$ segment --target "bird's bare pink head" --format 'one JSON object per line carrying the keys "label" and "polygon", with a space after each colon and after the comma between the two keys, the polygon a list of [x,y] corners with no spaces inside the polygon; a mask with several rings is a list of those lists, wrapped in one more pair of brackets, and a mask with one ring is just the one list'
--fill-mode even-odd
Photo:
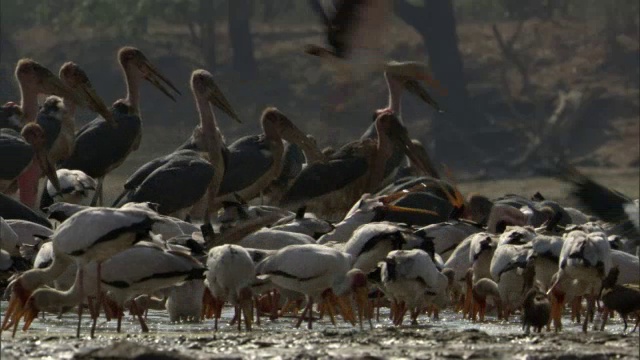
{"label": "bird's bare pink head", "polygon": [[217,85],[212,74],[204,69],[200,69],[193,71],[191,78],[191,86],[194,96],[205,97],[209,102],[211,104],[222,111],[230,117],[242,124],[242,122],[231,105]]}
{"label": "bird's bare pink head", "polygon": [[120,49],[118,53],[118,60],[122,67],[127,71],[136,70],[140,75],[140,76],[151,83],[163,93],[174,101],[176,101],[175,97],[170,92],[165,86],[166,85],[178,94],[181,94],[179,90],[153,65],[139,49],[129,46],[125,46]]}
{"label": "bird's bare pink head", "polygon": [[4,126],[11,128],[15,130],[20,131],[24,117],[24,113],[19,105],[13,102],[8,102],[0,107],[0,118],[8,119],[7,120],[8,123]]}
{"label": "bird's bare pink head", "polygon": [[[89,79],[85,72],[75,63],[70,61],[63,64],[59,71],[59,75],[63,82],[74,91],[78,98],[82,100],[81,104],[86,103],[90,109],[96,112],[113,125],[116,125],[112,115],[104,101],[98,96]],[[79,100],[73,99],[77,102]]]}
{"label": "bird's bare pink head", "polygon": [[281,138],[291,143],[298,145],[303,151],[309,162],[325,161],[326,157],[318,147],[314,139],[309,137],[302,131],[285,115],[275,107],[268,107],[263,111],[262,118],[262,125],[266,135],[275,139]]}
{"label": "bird's bare pink head", "polygon": [[15,72],[15,76],[23,90],[27,90],[35,93],[50,94],[61,96],[61,97],[77,99],[77,97],[74,92],[49,70],[37,62],[31,59],[24,58],[18,61]]}
{"label": "bird's bare pink head", "polygon": [[32,146],[35,157],[43,172],[45,174],[57,191],[61,190],[55,167],[50,159],[48,155],[47,142],[46,134],[41,126],[36,123],[29,123],[23,127],[21,133],[27,142]]}

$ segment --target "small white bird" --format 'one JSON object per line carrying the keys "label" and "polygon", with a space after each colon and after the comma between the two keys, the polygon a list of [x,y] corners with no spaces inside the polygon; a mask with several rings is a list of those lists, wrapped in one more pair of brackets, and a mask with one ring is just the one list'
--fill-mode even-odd
{"label": "small white bird", "polygon": [[[406,312],[410,310],[411,324],[417,324],[417,318],[425,304],[425,294],[434,296],[442,292],[446,292],[447,278],[438,271],[430,256],[425,251],[417,250],[397,250],[389,252],[386,258],[380,263],[381,271],[381,277],[385,292],[392,302],[393,323],[397,326],[401,325]],[[445,284],[445,289],[441,289],[442,280]]]}
{"label": "small white bird", "polygon": [[298,321],[296,327],[300,326],[305,316],[309,316],[308,328],[312,328],[313,317],[311,311],[314,301],[320,298],[326,299],[329,315],[333,318],[333,304],[336,303],[340,306],[343,317],[349,320],[353,319],[352,313],[342,297],[354,292],[361,328],[362,326],[362,318],[367,301],[367,284],[366,277],[359,269],[352,269],[353,259],[351,255],[322,245],[312,244],[305,245],[291,245],[279,250],[259,263],[255,268],[259,278],[268,278],[275,284],[284,288],[303,293],[307,296],[307,304]]}
{"label": "small white bird", "polygon": [[250,248],[268,250],[277,250],[290,245],[313,244],[315,243],[315,239],[310,236],[305,234],[280,230],[265,228],[263,228],[246,236],[237,244],[245,248]]}
{"label": "small white bird", "polygon": [[[559,260],[559,268],[557,278],[555,282],[548,291],[548,294],[554,294],[557,301],[561,299],[556,295],[563,290],[560,287],[566,279],[570,279],[580,281],[583,285],[583,290],[586,294],[587,300],[587,314],[583,323],[583,332],[587,331],[588,322],[593,313],[597,293],[601,284],[602,279],[608,274],[611,268],[611,251],[609,243],[605,234],[601,232],[589,233],[578,230],[574,230],[564,236],[564,241]],[[553,307],[562,306],[560,300],[553,303]],[[552,314],[559,314],[558,308],[552,309]]]}
{"label": "small white bird", "polygon": [[94,194],[97,184],[96,180],[80,170],[58,169],[56,172],[60,185],[60,191],[56,190],[52,183],[47,180],[41,200],[40,207],[42,209],[46,208],[56,202],[62,202],[76,204],[89,205]]}
{"label": "small white bird", "polygon": [[394,250],[400,250],[405,242],[402,232],[402,228],[393,223],[387,222],[381,222],[377,223],[370,223],[360,226],[354,233],[345,245],[344,251],[352,256],[355,260],[353,268],[359,269],[366,274],[376,269],[378,263],[384,259],[388,253]]}
{"label": "small white bird", "polygon": [[237,322],[239,331],[241,330],[242,314],[244,317],[246,330],[251,330],[251,325],[253,313],[253,295],[251,290],[251,286],[256,277],[256,272],[254,263],[249,253],[243,247],[236,245],[223,245],[212,248],[208,253],[206,278],[209,290],[219,306],[215,311],[215,329],[217,330],[218,319],[220,318],[222,305],[225,301],[229,301],[235,308]]}

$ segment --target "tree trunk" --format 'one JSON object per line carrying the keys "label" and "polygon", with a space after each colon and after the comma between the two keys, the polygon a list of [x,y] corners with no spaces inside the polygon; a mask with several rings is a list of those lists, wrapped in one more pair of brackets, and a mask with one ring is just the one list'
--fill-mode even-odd
{"label": "tree trunk", "polygon": [[451,0],[424,0],[424,6],[413,6],[405,0],[397,0],[394,7],[396,14],[404,21],[415,29],[421,36],[425,45],[433,75],[448,92],[439,96],[435,94],[445,112],[434,119],[432,128],[435,141],[435,155],[439,160],[447,163],[474,162],[478,159],[469,159],[470,151],[476,157],[487,156],[479,146],[477,130],[487,126],[488,120],[476,111],[472,105],[467,92],[462,58],[458,48],[458,41],[454,11]]}
{"label": "tree trunk", "polygon": [[200,49],[206,69],[214,69],[216,65],[216,50],[215,33],[214,0],[200,0],[199,5],[199,12],[200,44]]}
{"label": "tree trunk", "polygon": [[250,31],[250,21],[252,6],[250,0],[229,0],[229,8],[228,19],[230,40],[233,51],[233,69],[240,75],[246,78],[254,77],[257,73],[257,65],[254,56],[254,49],[253,40]]}

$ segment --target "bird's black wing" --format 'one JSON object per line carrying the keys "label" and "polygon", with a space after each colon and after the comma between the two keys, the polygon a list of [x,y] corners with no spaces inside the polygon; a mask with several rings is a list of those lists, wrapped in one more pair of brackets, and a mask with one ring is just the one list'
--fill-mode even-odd
{"label": "bird's black wing", "polygon": [[237,192],[248,187],[269,170],[274,161],[273,156],[265,138],[261,135],[253,135],[244,137],[236,141],[228,147],[227,159],[225,171],[219,193],[221,195]]}
{"label": "bird's black wing", "polygon": [[51,223],[45,218],[26,206],[10,197],[0,193],[0,217],[7,219],[17,219],[24,220],[36,223],[51,229],[52,227]]}
{"label": "bird's black wing", "polygon": [[145,178],[139,187],[132,192],[128,201],[139,202],[151,202],[159,205],[158,212],[166,215],[188,207],[194,204],[204,196],[210,183],[214,173],[214,167],[207,161],[198,157],[175,159],[159,167]]}
{"label": "bird's black wing", "polygon": [[47,148],[50,149],[53,145],[61,130],[61,124],[60,120],[46,113],[40,112],[37,117],[36,121],[39,126],[44,130],[47,143]]}
{"label": "bird's black wing", "polygon": [[5,180],[12,180],[18,177],[23,170],[30,164],[33,158],[33,151],[31,145],[24,140],[17,132],[9,129],[3,129],[0,133],[0,179]]}
{"label": "bird's black wing", "polygon": [[315,163],[305,168],[298,176],[281,201],[283,205],[294,204],[338,190],[346,186],[366,173],[368,167],[368,163],[364,158],[356,157],[349,157],[341,159],[333,159],[326,163]]}
{"label": "bird's black wing", "polygon": [[132,115],[119,114],[118,116],[113,116],[119,126],[113,127],[100,117],[94,120],[81,129],[76,135],[76,142],[73,154],[61,164],[62,168],[81,170],[91,177],[96,178],[102,177],[116,165],[120,163],[129,153],[141,130],[141,121],[138,116]]}
{"label": "bird's black wing", "polygon": [[620,222],[628,220],[628,216],[624,209],[625,205],[632,202],[632,200],[616,191],[610,189],[602,185],[597,183],[571,166],[566,165],[561,167],[558,176],[563,180],[573,184],[572,195],[579,199],[583,206],[585,206],[589,211],[605,221],[612,222]]}

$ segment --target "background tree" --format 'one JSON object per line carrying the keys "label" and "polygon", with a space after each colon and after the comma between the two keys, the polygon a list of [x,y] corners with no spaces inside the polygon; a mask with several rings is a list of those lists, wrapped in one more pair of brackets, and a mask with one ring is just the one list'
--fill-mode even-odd
{"label": "background tree", "polygon": [[252,13],[252,8],[250,0],[229,0],[228,21],[230,42],[233,50],[233,61],[232,59],[233,68],[237,73],[246,78],[254,77],[257,73],[257,64],[255,60],[253,40],[250,29],[250,20]]}
{"label": "background tree", "polygon": [[[432,128],[435,137],[435,152],[437,157],[448,162],[456,162],[463,159],[459,156],[469,156],[469,154],[459,152],[461,145],[474,148],[477,152],[483,152],[473,140],[475,130],[487,125],[487,120],[477,112],[470,100],[467,92],[463,61],[458,46],[458,39],[453,4],[451,0],[395,0],[394,5],[395,14],[413,28],[422,38],[434,76],[447,91],[445,96],[436,96],[445,110],[445,114],[436,116]],[[455,153],[458,157],[454,158]]]}

